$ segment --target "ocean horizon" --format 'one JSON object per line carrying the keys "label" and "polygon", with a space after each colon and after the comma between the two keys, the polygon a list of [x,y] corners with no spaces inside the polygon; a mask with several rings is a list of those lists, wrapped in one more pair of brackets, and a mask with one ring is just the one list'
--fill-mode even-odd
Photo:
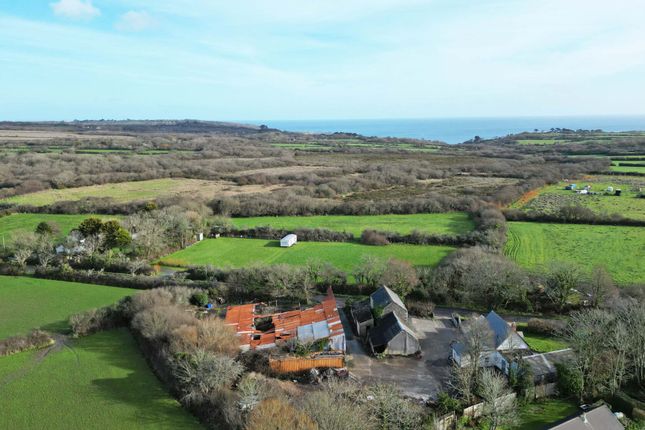
{"label": "ocean horizon", "polygon": [[645,131],[645,115],[632,116],[550,116],[516,117],[466,118],[391,119],[311,120],[278,120],[260,121],[254,122],[287,131],[317,133],[347,132],[360,134],[365,136],[409,138],[443,141],[450,144],[460,143],[478,136],[482,138],[502,137],[511,134],[537,130],[544,131],[556,128],[595,130],[599,129],[610,132],[631,131]]}

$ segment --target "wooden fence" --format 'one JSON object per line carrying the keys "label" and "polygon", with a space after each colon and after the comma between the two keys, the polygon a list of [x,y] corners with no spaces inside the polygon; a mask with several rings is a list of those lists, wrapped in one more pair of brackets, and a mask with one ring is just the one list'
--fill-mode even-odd
{"label": "wooden fence", "polygon": [[[484,408],[484,403],[482,402],[469,407],[464,409],[463,415],[473,418],[478,418],[482,415]],[[506,396],[496,399],[496,402],[504,403],[513,401],[516,397],[515,393],[511,393]]]}
{"label": "wooden fence", "polygon": [[280,373],[288,373],[305,371],[314,368],[340,368],[344,367],[344,356],[340,355],[336,356],[323,356],[312,358],[291,357],[275,359],[271,358],[269,361],[270,368],[274,371]]}

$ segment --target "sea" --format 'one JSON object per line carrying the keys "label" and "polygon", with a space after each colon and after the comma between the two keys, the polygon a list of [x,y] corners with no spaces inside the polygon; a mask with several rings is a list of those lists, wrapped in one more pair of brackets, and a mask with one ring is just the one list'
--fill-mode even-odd
{"label": "sea", "polygon": [[460,118],[396,119],[321,120],[287,120],[253,121],[257,124],[264,124],[270,127],[288,131],[318,133],[349,132],[367,136],[411,138],[442,141],[451,144],[461,143],[477,136],[484,138],[501,137],[510,134],[536,130],[545,131],[555,128],[613,131],[645,131],[645,115],[640,116],[567,116]]}

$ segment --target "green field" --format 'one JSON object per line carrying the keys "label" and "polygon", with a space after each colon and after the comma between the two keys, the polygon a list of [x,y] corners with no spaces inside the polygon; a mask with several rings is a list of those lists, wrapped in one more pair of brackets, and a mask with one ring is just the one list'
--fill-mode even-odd
{"label": "green field", "polygon": [[370,229],[407,234],[415,230],[425,233],[453,235],[469,232],[474,228],[474,224],[467,214],[462,212],[451,212],[449,213],[399,215],[349,216],[337,216],[333,215],[321,216],[293,216],[238,218],[232,219],[234,226],[241,229],[262,226],[269,226],[279,229],[294,230],[298,228],[321,228],[336,231],[345,231],[357,237],[366,229]]}
{"label": "green field", "polygon": [[195,429],[200,427],[196,419],[183,410],[180,404],[168,394],[150,370],[137,348],[133,338],[126,329],[119,329],[72,341],[61,347],[54,347],[48,355],[40,351],[27,352],[0,358],[0,397],[2,401],[0,417],[0,429]]}
{"label": "green field", "polygon": [[36,206],[44,206],[61,201],[76,201],[87,197],[102,198],[111,198],[118,202],[126,202],[136,200],[144,200],[153,199],[157,197],[183,193],[191,191],[198,191],[207,187],[209,183],[215,186],[216,182],[191,179],[181,179],[166,178],[150,180],[116,183],[64,189],[48,190],[7,198],[0,201],[2,203],[31,205]]}
{"label": "green field", "polygon": [[[645,199],[637,197],[641,189],[645,190],[645,178],[634,176],[618,176],[600,175],[581,180],[570,181],[577,184],[578,188],[582,188],[586,185],[592,185],[592,191],[602,193],[598,195],[582,195],[570,190],[565,190],[566,182],[562,182],[544,187],[537,191],[537,196],[527,201],[521,200],[510,206],[528,211],[532,210],[547,213],[552,213],[565,206],[578,205],[586,207],[597,213],[611,214],[617,213],[627,218],[645,220]],[[621,196],[605,195],[604,191],[610,186],[616,189],[621,189]]]}
{"label": "green field", "polygon": [[407,261],[414,265],[423,266],[433,266],[455,249],[447,246],[425,246],[398,244],[383,246],[369,246],[356,243],[340,242],[301,242],[290,248],[280,248],[279,241],[255,239],[220,238],[218,239],[208,239],[162,258],[159,263],[170,266],[211,265],[218,267],[226,267],[237,268],[253,265],[265,265],[280,264],[303,265],[312,260],[327,262],[341,270],[350,271],[360,262],[362,256],[367,255],[384,258],[394,258]]}
{"label": "green field", "polygon": [[56,223],[60,228],[60,234],[56,237],[57,241],[62,239],[73,229],[77,227],[84,220],[89,217],[97,217],[105,220],[110,219],[117,219],[121,217],[117,216],[109,216],[88,214],[80,215],[39,214],[13,214],[4,217],[0,217],[0,247],[2,243],[3,236],[6,244],[10,244],[20,232],[28,231],[33,232],[38,224],[43,221]]}
{"label": "green field", "polygon": [[125,296],[133,294],[136,290],[121,288],[32,278],[0,276],[0,339],[25,333],[34,328],[40,328],[52,331],[65,331],[68,327],[67,320],[70,315],[89,309],[108,305],[114,303]]}
{"label": "green field", "polygon": [[643,262],[645,255],[645,228],[629,227],[519,222],[508,222],[508,238],[505,249],[505,254],[523,266],[530,268],[545,266],[554,261],[563,261],[575,263],[588,272],[596,265],[604,265],[616,282],[624,284],[645,282],[645,266]]}
{"label": "green field", "polygon": [[543,353],[561,350],[569,347],[567,343],[553,336],[549,336],[535,333],[528,331],[526,323],[518,323],[517,326],[518,330],[523,332],[523,338],[534,352]]}
{"label": "green field", "polygon": [[538,401],[524,405],[520,408],[520,424],[514,429],[521,430],[541,430],[547,428],[548,425],[568,417],[576,413],[578,409],[577,405],[571,401],[558,399],[547,399],[549,400]]}
{"label": "green field", "polygon": [[645,174],[645,166],[635,166],[625,165],[619,166],[611,165],[610,170],[617,172],[637,173],[641,173]]}
{"label": "green field", "polygon": [[521,140],[517,140],[516,143],[523,145],[552,145],[556,143],[565,143],[566,141],[554,139],[523,139]]}

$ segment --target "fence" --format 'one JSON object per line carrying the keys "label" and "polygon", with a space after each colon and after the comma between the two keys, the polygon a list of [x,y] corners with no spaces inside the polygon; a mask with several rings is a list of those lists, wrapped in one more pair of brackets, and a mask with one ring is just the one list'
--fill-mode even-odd
{"label": "fence", "polygon": [[[482,402],[469,407],[464,409],[463,415],[473,418],[478,418],[482,415],[484,407],[484,403]],[[512,401],[516,398],[516,394],[514,392],[503,397],[496,399],[497,402],[504,403]]]}
{"label": "fence", "polygon": [[272,370],[279,373],[284,373],[299,372],[315,368],[340,368],[344,367],[344,356],[329,356],[310,358],[288,357],[289,358],[271,359],[269,361],[269,365]]}

